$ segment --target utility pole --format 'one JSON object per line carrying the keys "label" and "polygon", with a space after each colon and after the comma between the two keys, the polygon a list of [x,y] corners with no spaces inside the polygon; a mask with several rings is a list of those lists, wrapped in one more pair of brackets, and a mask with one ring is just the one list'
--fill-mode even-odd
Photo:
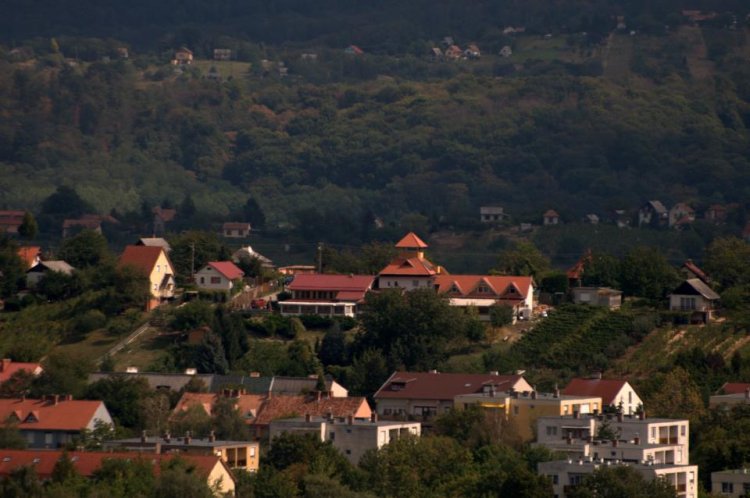
{"label": "utility pole", "polygon": [[191,280],[195,279],[194,263],[195,257],[195,244],[191,242]]}
{"label": "utility pole", "polygon": [[319,242],[317,247],[318,255],[318,273],[322,273],[322,265],[323,247],[323,243]]}

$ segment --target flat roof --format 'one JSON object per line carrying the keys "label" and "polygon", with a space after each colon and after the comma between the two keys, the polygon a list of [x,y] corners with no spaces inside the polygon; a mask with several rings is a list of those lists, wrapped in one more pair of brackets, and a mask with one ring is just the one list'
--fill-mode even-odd
{"label": "flat roof", "polygon": [[260,443],[253,441],[240,441],[220,440],[210,441],[206,438],[192,438],[189,443],[184,443],[184,436],[172,436],[168,443],[163,437],[147,437],[145,441],[140,438],[130,438],[105,441],[106,445],[143,445],[154,446],[158,444],[165,446],[204,447],[244,446],[253,445],[257,445]]}

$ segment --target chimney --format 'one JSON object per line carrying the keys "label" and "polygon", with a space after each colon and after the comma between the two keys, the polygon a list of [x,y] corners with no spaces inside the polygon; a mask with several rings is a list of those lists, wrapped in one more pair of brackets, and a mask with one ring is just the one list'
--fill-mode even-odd
{"label": "chimney", "polygon": [[334,417],[332,412],[333,411],[329,410],[326,415],[326,417],[329,422],[333,422],[334,421]]}
{"label": "chimney", "polygon": [[141,443],[143,443],[145,444],[147,440],[147,432],[148,431],[144,430],[141,433]]}
{"label": "chimney", "polygon": [[553,397],[555,398],[559,398],[560,396],[560,392],[558,384],[555,384],[555,387],[553,393]]}
{"label": "chimney", "polygon": [[321,391],[317,391],[317,401],[320,402],[322,398],[322,393]]}
{"label": "chimney", "polygon": [[168,432],[166,432],[164,436],[164,440],[166,443],[170,443],[171,441],[171,434]]}
{"label": "chimney", "polygon": [[186,431],[186,433],[184,439],[184,444],[188,445],[190,444],[192,439],[190,431]]}
{"label": "chimney", "polygon": [[310,423],[312,420],[311,415],[310,413],[306,413],[305,416],[305,422]]}
{"label": "chimney", "polygon": [[489,374],[493,376],[499,376],[499,371],[490,371]]}
{"label": "chimney", "polygon": [[372,420],[370,421],[374,423],[378,422],[378,416],[377,412],[373,411],[370,418]]}
{"label": "chimney", "polygon": [[211,442],[215,442],[216,440],[216,438],[214,430],[211,430],[208,437],[208,441]]}
{"label": "chimney", "polygon": [[256,378],[260,377],[260,372],[254,371],[252,372],[250,372],[249,376],[252,378]]}
{"label": "chimney", "polygon": [[531,399],[536,399],[537,397],[537,392],[535,388],[534,389],[531,393]]}
{"label": "chimney", "polygon": [[616,448],[617,446],[618,448],[618,440],[614,439],[612,441],[612,447]]}
{"label": "chimney", "polygon": [[12,360],[8,358],[4,358],[0,360],[0,372],[4,372],[10,364],[12,361]]}
{"label": "chimney", "polygon": [[348,415],[347,417],[347,421],[348,425],[353,425],[354,418],[353,415]]}

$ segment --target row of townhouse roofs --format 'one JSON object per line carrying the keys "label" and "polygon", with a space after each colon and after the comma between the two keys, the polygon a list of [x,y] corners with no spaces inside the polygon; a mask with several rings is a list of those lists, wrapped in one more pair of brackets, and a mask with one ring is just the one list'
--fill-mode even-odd
{"label": "row of townhouse roofs", "polygon": [[[646,226],[655,227],[668,227],[676,229],[682,229],[696,221],[698,217],[696,210],[687,203],[680,202],[668,209],[660,200],[651,200],[642,205],[636,212],[626,209],[614,209],[606,216],[601,216],[595,213],[588,213],[580,220],[585,223],[594,225],[605,222],[617,225],[620,228],[626,228],[634,224],[640,227]],[[735,203],[728,204],[713,204],[706,208],[701,217],[704,221],[714,224],[721,224],[726,223],[730,216],[741,208],[741,204]],[[479,210],[479,221],[486,224],[495,224],[508,221],[511,217],[502,206],[482,206]],[[553,209],[549,209],[541,215],[541,224],[545,226],[559,225],[563,223],[561,215]],[[524,231],[533,228],[531,223],[522,223],[520,229]],[[750,222],[742,233],[746,237],[750,236]]]}
{"label": "row of townhouse roofs", "polygon": [[[509,424],[520,439],[565,454],[567,459],[539,464],[538,472],[551,478],[556,495],[564,498],[566,491],[602,465],[629,465],[648,478],[664,478],[673,485],[680,498],[697,497],[697,466],[689,464],[689,421],[647,417],[641,398],[627,381],[597,377],[573,379],[564,389],[546,393],[538,392],[520,375],[464,374],[395,371],[374,395],[376,410],[372,410],[364,397],[349,397],[346,389],[329,379],[324,392],[314,390],[316,378],[263,378],[259,376],[202,376],[217,392],[183,394],[172,414],[173,420],[195,408],[210,415],[218,400],[230,399],[257,439],[273,438],[283,433],[311,433],[330,443],[355,465],[367,450],[378,449],[397,438],[421,435],[423,430],[429,430],[434,416],[475,405]],[[0,420],[16,425],[32,449],[53,449],[76,442],[82,428],[93,429],[100,423],[113,423],[102,401],[74,400],[67,396],[49,396],[40,400],[0,399]],[[144,433],[141,437],[107,442],[110,451],[137,451],[150,454],[219,455],[223,467],[256,471],[260,456],[257,441],[219,441],[211,434],[201,439],[188,434],[174,438],[169,433],[154,437]],[[135,373],[91,374],[91,383],[109,375],[146,378],[153,388],[178,390],[197,375]],[[711,407],[750,402],[750,384],[730,383],[722,387],[722,394],[711,397]],[[742,490],[745,484],[750,485],[750,475],[740,471],[724,471],[715,474],[714,488]],[[4,371],[13,364],[7,360],[2,363]]]}

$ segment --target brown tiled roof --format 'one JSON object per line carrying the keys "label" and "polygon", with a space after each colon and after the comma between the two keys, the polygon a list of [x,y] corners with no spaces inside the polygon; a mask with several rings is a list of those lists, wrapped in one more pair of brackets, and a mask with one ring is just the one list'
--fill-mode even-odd
{"label": "brown tiled roof", "polygon": [[19,429],[77,431],[88,426],[99,408],[103,405],[103,401],[79,400],[63,400],[56,403],[51,401],[36,399],[0,399],[0,421],[5,421],[12,416],[17,420]]}
{"label": "brown tiled roof", "polygon": [[604,405],[610,405],[614,404],[616,396],[627,382],[626,380],[604,379],[593,379],[573,378],[562,392],[564,395],[583,396],[597,396],[601,398]]}
{"label": "brown tiled roof", "polygon": [[425,276],[437,275],[437,267],[428,260],[415,257],[409,258],[398,257],[393,260],[384,268],[380,271],[380,275]]}
{"label": "brown tiled roof", "polygon": [[363,293],[371,288],[375,277],[370,275],[343,275],[321,274],[297,274],[287,288],[291,291],[325,291],[354,292]]}
{"label": "brown tiled roof", "polygon": [[145,272],[146,276],[150,275],[153,270],[160,255],[163,251],[162,247],[148,246],[140,246],[130,245],[125,247],[124,251],[120,257],[118,264],[119,267],[127,266],[131,266]]}
{"label": "brown tiled roof", "polygon": [[683,267],[689,271],[705,283],[710,283],[710,278],[691,260],[693,259],[688,259],[683,263]]}
{"label": "brown tiled roof", "polygon": [[397,248],[413,249],[418,248],[423,249],[429,247],[426,243],[413,232],[410,232],[402,238],[395,246]]}
{"label": "brown tiled roof", "polygon": [[374,396],[374,398],[427,399],[452,400],[457,395],[478,393],[483,391],[484,386],[489,385],[495,386],[495,391],[506,391],[515,386],[518,381],[523,380],[522,376],[516,375],[474,374],[415,372],[405,372],[397,371],[387,380]]}
{"label": "brown tiled roof", "polygon": [[[90,477],[100,468],[105,460],[111,459],[136,461],[141,460],[152,463],[156,474],[160,471],[160,463],[179,457],[192,464],[203,476],[208,477],[217,464],[223,464],[218,456],[162,454],[131,452],[68,452],[68,457],[72,462],[78,474],[85,477]],[[14,471],[24,466],[32,466],[39,477],[46,480],[51,477],[55,466],[64,452],[53,450],[18,450],[0,449],[0,476],[7,477]]]}
{"label": "brown tiled roof", "polygon": [[258,425],[268,425],[272,420],[294,416],[302,416],[306,414],[313,416],[325,416],[330,413],[335,417],[345,417],[352,416],[356,418],[370,418],[371,410],[364,397],[353,397],[329,398],[325,395],[321,395],[319,400],[316,394],[310,395],[275,395],[264,402],[253,424]]}
{"label": "brown tiled roof", "polygon": [[[198,405],[204,409],[208,415],[212,415],[212,409],[214,405],[224,394],[204,393],[197,393],[185,392],[178,402],[173,412],[173,416],[188,410],[191,406]],[[241,394],[233,398],[234,402],[242,417],[250,422],[256,417],[263,401],[265,400],[267,395],[249,394]]]}
{"label": "brown tiled roof", "polygon": [[750,383],[735,383],[727,382],[720,388],[719,392],[725,394],[736,394],[745,393],[750,387]]}

